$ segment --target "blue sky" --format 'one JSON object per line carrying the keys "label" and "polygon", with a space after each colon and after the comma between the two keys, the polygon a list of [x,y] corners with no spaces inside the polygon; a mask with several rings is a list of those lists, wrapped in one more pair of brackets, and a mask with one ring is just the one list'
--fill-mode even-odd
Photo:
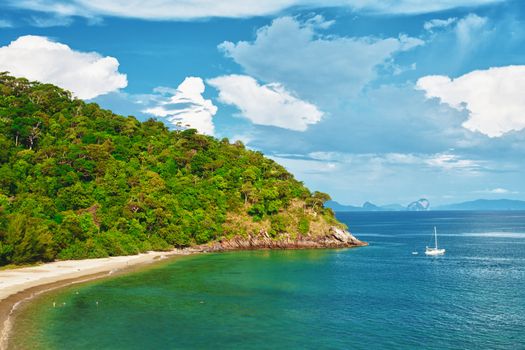
{"label": "blue sky", "polygon": [[327,192],[340,203],[360,204],[367,200],[379,204],[402,203],[425,197],[435,205],[479,198],[525,198],[525,5],[522,1],[488,0],[385,1],[367,0],[276,0],[264,2],[234,0],[226,2],[199,1],[6,0],[0,4],[0,70],[65,87],[78,97],[95,102],[118,113],[162,120],[171,127],[194,127],[204,133],[242,141],[251,149],[260,150],[286,167],[311,188]]}

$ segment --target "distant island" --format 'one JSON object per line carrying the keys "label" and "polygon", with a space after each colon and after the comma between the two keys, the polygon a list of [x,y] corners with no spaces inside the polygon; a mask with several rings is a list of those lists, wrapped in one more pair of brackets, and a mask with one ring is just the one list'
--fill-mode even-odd
{"label": "distant island", "polygon": [[477,200],[469,201],[465,202],[446,205],[436,207],[434,210],[490,210],[494,211],[517,210],[525,210],[525,201],[518,200],[502,199],[491,200],[485,199],[479,199]]}
{"label": "distant island", "polygon": [[430,206],[430,201],[424,198],[420,199],[412,202],[405,206],[399,204],[377,205],[367,201],[361,206],[344,205],[332,200],[327,201],[324,205],[337,212],[367,211],[425,211],[429,210]]}
{"label": "distant island", "polygon": [[458,203],[438,206],[430,208],[430,202],[426,199],[422,199],[409,203],[406,207],[399,204],[377,205],[366,201],[362,206],[358,206],[344,205],[332,200],[326,202],[325,205],[333,210],[337,212],[373,211],[425,211],[432,210],[436,211],[441,210],[459,211],[464,210],[480,210],[495,211],[518,210],[525,210],[525,201],[518,200],[502,199],[488,200],[490,199],[480,199]]}
{"label": "distant island", "polygon": [[60,259],[80,259],[134,254],[154,250],[168,250],[178,247],[198,246],[205,250],[342,247],[365,245],[346,231],[346,226],[337,221],[332,210],[323,205],[331,196],[321,192],[312,192],[283,167],[259,152],[247,150],[242,143],[200,135],[195,129],[169,130],[164,123],[154,120],[142,122],[133,117],[124,117],[102,109],[96,104],[73,98],[71,93],[55,86],[13,77],[0,72],[0,265],[30,263]]}

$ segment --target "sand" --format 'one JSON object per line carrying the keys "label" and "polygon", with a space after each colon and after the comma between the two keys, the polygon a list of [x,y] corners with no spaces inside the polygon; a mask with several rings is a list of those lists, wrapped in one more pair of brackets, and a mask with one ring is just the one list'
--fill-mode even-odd
{"label": "sand", "polygon": [[74,283],[79,283],[102,277],[137,266],[152,263],[173,256],[193,254],[200,251],[194,249],[178,249],[168,252],[150,252],[136,255],[112,257],[95,259],[59,261],[36,266],[4,270],[0,270],[0,350],[6,349],[9,333],[12,327],[12,315],[21,303],[28,300],[41,293]]}

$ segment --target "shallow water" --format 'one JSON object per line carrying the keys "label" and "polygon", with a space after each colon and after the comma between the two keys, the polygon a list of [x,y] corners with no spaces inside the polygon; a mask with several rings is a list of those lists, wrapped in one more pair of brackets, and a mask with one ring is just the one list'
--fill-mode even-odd
{"label": "shallow water", "polygon": [[[514,349],[525,348],[525,212],[497,213],[457,212],[341,213],[337,217],[346,223],[358,237],[371,243],[370,247],[342,250],[269,251],[238,252],[192,256],[138,272],[52,292],[25,307],[17,319],[12,347],[27,349],[193,349],[197,348],[290,349]],[[425,257],[424,246],[431,243],[434,224],[438,227],[440,245],[448,250],[443,257]],[[419,255],[412,255],[413,250],[419,251]]]}

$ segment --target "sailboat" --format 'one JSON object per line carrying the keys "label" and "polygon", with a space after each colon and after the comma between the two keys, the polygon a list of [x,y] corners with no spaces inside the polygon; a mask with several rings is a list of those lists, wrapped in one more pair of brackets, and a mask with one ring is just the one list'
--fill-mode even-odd
{"label": "sailboat", "polygon": [[437,235],[437,231],[435,226],[434,229],[434,233],[435,243],[435,247],[426,247],[425,254],[428,255],[434,256],[437,255],[441,255],[445,254],[445,249],[440,249],[438,248]]}

